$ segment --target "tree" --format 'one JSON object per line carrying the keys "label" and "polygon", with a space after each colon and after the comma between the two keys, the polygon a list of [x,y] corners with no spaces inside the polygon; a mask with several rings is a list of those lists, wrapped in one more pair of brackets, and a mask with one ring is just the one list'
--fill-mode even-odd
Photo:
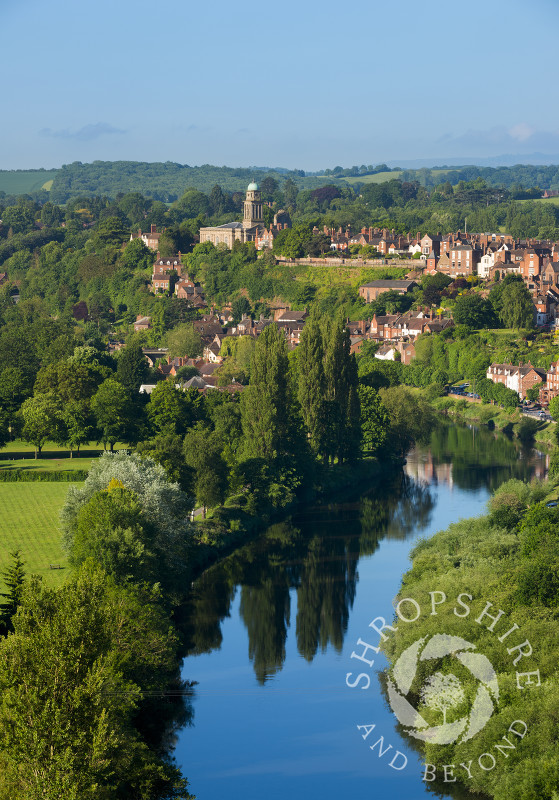
{"label": "tree", "polygon": [[112,453],[115,442],[130,441],[135,437],[134,426],[134,414],[127,391],[119,382],[113,379],[106,379],[101,385],[91,401],[91,406],[101,436],[101,440],[105,446],[109,444]]}
{"label": "tree", "polygon": [[148,457],[164,468],[169,480],[178,483],[181,489],[189,495],[194,494],[192,469],[186,464],[183,449],[183,437],[166,430],[145,441],[138,443],[135,451],[143,457]]}
{"label": "tree", "polygon": [[499,313],[499,317],[503,325],[508,328],[532,328],[534,323],[534,304],[530,293],[523,282],[512,282],[502,286],[501,301],[502,305]]}
{"label": "tree", "polygon": [[370,455],[375,455],[380,452],[388,440],[389,418],[388,414],[382,403],[378,392],[369,386],[359,385],[359,395],[361,414],[362,445],[364,452]]}
{"label": "tree", "polygon": [[552,417],[556,422],[559,421],[559,396],[557,396],[552,398],[549,402],[549,412]]}
{"label": "tree", "polygon": [[221,504],[225,498],[228,481],[228,470],[227,465],[222,456],[222,443],[219,434],[211,431],[199,423],[195,427],[187,432],[184,442],[184,454],[186,462],[195,472],[194,487],[197,501],[203,508],[203,515],[205,519],[207,509]]}
{"label": "tree", "polygon": [[70,451],[70,457],[73,457],[73,451],[75,447],[79,453],[80,446],[87,443],[92,440],[96,432],[95,425],[95,420],[89,402],[82,400],[72,400],[64,405],[61,412],[65,433],[64,441],[68,444]]}
{"label": "tree", "polygon": [[47,227],[53,228],[59,226],[62,219],[62,214],[59,207],[47,201],[42,207],[41,212],[41,222]]}
{"label": "tree", "polygon": [[435,424],[435,418],[434,413],[426,401],[403,386],[396,386],[387,388],[381,388],[379,392],[382,403],[388,412],[389,420],[388,439],[392,449],[403,457],[414,441],[425,441],[429,436]]}
{"label": "tree", "polygon": [[151,268],[153,261],[153,253],[144,243],[141,238],[137,237],[127,244],[122,255],[122,263],[130,270],[134,270],[147,269]]}
{"label": "tree", "polygon": [[25,441],[32,443],[35,447],[35,459],[40,454],[43,446],[47,440],[56,441],[60,439],[63,429],[63,422],[56,396],[53,391],[42,394],[37,394],[25,401],[21,408],[24,424],[22,434]]}
{"label": "tree", "polygon": [[493,326],[495,322],[494,312],[491,303],[477,294],[466,294],[458,297],[453,310],[453,317],[456,324],[463,324],[473,328],[485,328]]}
{"label": "tree", "polygon": [[13,631],[12,619],[16,612],[21,602],[25,580],[24,563],[21,558],[21,554],[20,549],[10,553],[12,564],[1,574],[8,591],[0,594],[4,601],[0,606],[0,634],[4,634],[9,631]]}
{"label": "tree", "polygon": [[139,729],[142,707],[149,708],[149,700],[142,699],[142,691],[164,693],[175,668],[177,642],[165,616],[155,602],[141,602],[136,592],[116,587],[101,570],[86,564],[59,589],[47,588],[36,578],[25,587],[19,612],[13,619],[14,632],[0,643],[0,745],[5,765],[17,786],[14,796],[34,800],[92,800],[121,796],[167,800],[185,796],[186,782],[164,756],[142,736]]}
{"label": "tree", "polygon": [[26,373],[19,367],[6,367],[0,374],[0,407],[6,416],[8,423],[13,422],[16,413],[22,404],[32,393],[32,381],[28,373]]}
{"label": "tree", "polygon": [[151,545],[156,535],[153,528],[146,518],[136,493],[123,487],[120,481],[113,479],[106,489],[95,493],[78,511],[72,545],[69,555],[70,564],[76,568],[90,557],[119,583],[136,582],[156,583],[160,578],[161,566]]}
{"label": "tree", "polygon": [[177,390],[170,381],[161,381],[155,388],[150,396],[150,401],[147,408],[148,418],[154,430],[158,433],[183,433],[186,427],[184,418],[185,408],[185,401],[184,392]]}
{"label": "tree", "polygon": [[234,322],[238,323],[242,317],[250,315],[252,309],[250,303],[246,297],[243,295],[233,301],[232,306],[232,311],[234,319]]}
{"label": "tree", "polygon": [[96,247],[100,250],[110,247],[120,248],[123,243],[129,238],[130,233],[119,217],[115,216],[111,216],[102,220],[99,224],[93,237],[93,241]]}
{"label": "tree", "polygon": [[358,456],[360,443],[358,380],[357,368],[354,356],[350,354],[350,343],[349,332],[341,318],[326,328],[325,367],[328,427],[329,441],[326,454],[333,460],[337,457],[340,462]]}
{"label": "tree", "polygon": [[209,196],[209,202],[212,215],[222,215],[228,210],[229,202],[228,198],[224,193],[221,186],[215,184],[212,189]]}
{"label": "tree", "polygon": [[119,352],[117,366],[117,375],[118,379],[131,395],[135,395],[138,391],[141,385],[145,380],[148,370],[148,363],[146,357],[144,356],[140,342],[136,339],[128,342],[125,348]]}
{"label": "tree", "polygon": [[[192,530],[189,518],[193,500],[177,484],[170,481],[164,469],[150,458],[121,451],[113,454],[106,453],[93,463],[83,487],[70,487],[62,512],[63,546],[72,558],[81,561],[85,542],[88,536],[88,525],[94,525],[94,513],[85,512],[88,522],[79,513],[95,496],[97,506],[104,509],[106,525],[94,537],[112,536],[110,520],[122,519],[118,526],[124,530],[132,526],[134,536],[128,536],[128,541],[111,541],[114,554],[121,545],[131,557],[141,559],[141,552],[132,548],[140,545],[155,555],[158,573],[155,579],[167,586],[178,588],[188,566],[188,554],[191,543]],[[111,503],[100,500],[100,493],[114,489],[124,489],[134,494],[116,494]],[[100,548],[97,560],[101,560],[102,541],[91,545]]]}
{"label": "tree", "polygon": [[243,444],[243,452],[246,457],[274,458],[285,452],[290,430],[290,391],[288,383],[288,370],[287,343],[284,335],[274,323],[266,327],[256,342],[252,359],[250,383],[241,396],[241,410],[244,439]]}
{"label": "tree", "polygon": [[196,358],[202,354],[203,346],[200,335],[191,323],[177,325],[167,336],[167,345],[169,349],[169,355],[172,357],[181,357]]}
{"label": "tree", "polygon": [[298,189],[296,184],[291,178],[287,178],[283,186],[283,192],[286,206],[294,210],[297,201]]}
{"label": "tree", "polygon": [[326,439],[325,421],[326,380],[324,368],[324,351],[322,331],[318,317],[314,314],[305,324],[297,351],[298,397],[302,416],[308,435],[312,450],[317,454],[324,455]]}

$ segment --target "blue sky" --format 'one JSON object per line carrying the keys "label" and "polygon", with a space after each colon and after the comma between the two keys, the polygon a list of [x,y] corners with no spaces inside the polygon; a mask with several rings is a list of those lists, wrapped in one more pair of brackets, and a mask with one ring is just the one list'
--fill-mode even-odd
{"label": "blue sky", "polygon": [[344,2],[223,2],[99,0],[88,5],[62,0],[2,0],[1,9],[3,69],[0,138],[0,169],[54,167],[77,160],[137,160],[238,166],[265,165],[314,170],[330,166],[430,159],[436,164],[452,158],[542,153],[559,158],[559,113],[554,36],[559,18],[557,0],[470,0],[465,4],[439,0],[348,0]]}

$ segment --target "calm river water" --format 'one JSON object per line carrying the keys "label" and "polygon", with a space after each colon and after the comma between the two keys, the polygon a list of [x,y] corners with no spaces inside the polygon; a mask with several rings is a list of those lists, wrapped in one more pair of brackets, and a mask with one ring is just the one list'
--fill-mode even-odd
{"label": "calm river water", "polygon": [[[544,477],[546,457],[535,451],[525,451],[502,435],[459,426],[445,426],[435,431],[429,446],[415,448],[409,455],[403,473],[335,506],[309,508],[285,522],[274,525],[262,536],[208,571],[195,585],[192,598],[190,655],[184,661],[183,677],[198,682],[193,698],[194,724],[179,733],[175,754],[198,800],[302,800],[315,796],[327,800],[355,797],[420,799],[429,795],[422,780],[421,760],[396,730],[396,720],[384,700],[376,674],[368,691],[349,689],[344,682],[347,672],[359,673],[351,656],[360,637],[375,644],[367,625],[375,616],[393,617],[392,602],[400,587],[402,575],[410,567],[409,552],[420,537],[428,537],[455,521],[483,513],[490,492],[509,477]],[[369,750],[356,725],[373,724],[393,750],[382,758]],[[407,755],[407,766],[398,772],[388,765],[396,749]],[[384,657],[376,656],[374,669],[380,672],[387,666]]]}

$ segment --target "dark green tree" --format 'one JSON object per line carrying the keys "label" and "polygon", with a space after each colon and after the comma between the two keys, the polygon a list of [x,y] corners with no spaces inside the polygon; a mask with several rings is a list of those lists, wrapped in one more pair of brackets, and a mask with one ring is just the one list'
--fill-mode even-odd
{"label": "dark green tree", "polygon": [[243,455],[247,458],[267,458],[272,459],[285,452],[290,434],[291,395],[288,378],[289,367],[287,345],[284,334],[274,323],[265,328],[256,343],[252,359],[250,383],[241,396],[241,408],[243,432]]}
{"label": "dark green tree", "polygon": [[496,321],[492,306],[490,302],[477,294],[466,294],[458,297],[453,310],[453,316],[454,320],[457,325],[466,325],[472,328],[487,328],[495,325]]}
{"label": "dark green tree", "polygon": [[131,405],[129,396],[125,388],[117,381],[113,379],[107,379],[98,389],[91,402],[91,407],[95,417],[101,440],[106,447],[107,443],[112,451],[116,442],[132,442],[135,437],[135,410]]}
{"label": "dark green tree", "polygon": [[119,354],[117,365],[117,376],[120,382],[127,390],[131,395],[135,395],[138,391],[141,385],[145,380],[148,370],[148,363],[142,351],[141,343],[136,339],[129,342],[126,346]]}
{"label": "dark green tree", "polygon": [[188,431],[184,440],[184,455],[186,463],[194,470],[194,489],[197,501],[202,506],[204,519],[206,515],[206,509],[214,507],[221,504],[225,498],[228,484],[228,467],[222,456],[222,441],[218,434],[198,423],[195,427]]}
{"label": "dark green tree", "polygon": [[12,560],[12,564],[2,572],[2,577],[6,586],[7,591],[0,594],[4,601],[0,605],[0,633],[4,635],[8,632],[13,630],[12,619],[16,612],[21,602],[25,580],[24,563],[21,558],[21,553],[19,549],[9,553]]}
{"label": "dark green tree", "polygon": [[389,423],[389,416],[380,399],[378,392],[369,386],[361,385],[359,388],[359,394],[361,413],[361,426],[363,439],[362,444],[364,452],[370,455],[375,455],[380,452],[387,442]]}
{"label": "dark green tree", "polygon": [[314,453],[323,455],[325,451],[325,442],[326,432],[325,428],[326,418],[325,402],[326,398],[326,381],[324,369],[324,349],[322,331],[318,316],[312,315],[306,323],[302,333],[297,353],[298,385],[298,399],[302,416],[308,435],[310,444]]}
{"label": "dark green tree", "polygon": [[22,435],[25,441],[32,443],[35,447],[35,459],[41,452],[42,448],[46,441],[59,441],[63,436],[63,422],[58,400],[53,391],[43,394],[36,394],[24,402],[21,410],[24,421]]}
{"label": "dark green tree", "polygon": [[325,328],[325,362],[326,396],[328,403],[327,415],[329,428],[329,440],[326,453],[332,461],[337,457],[340,462],[358,457],[360,442],[360,421],[357,368],[354,356],[350,354],[350,341],[349,332],[341,318]]}

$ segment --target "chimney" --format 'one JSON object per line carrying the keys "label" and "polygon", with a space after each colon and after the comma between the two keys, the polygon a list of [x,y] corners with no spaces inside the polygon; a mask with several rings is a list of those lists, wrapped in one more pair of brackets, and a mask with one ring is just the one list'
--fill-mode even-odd
{"label": "chimney", "polygon": [[153,224],[151,226],[151,232],[152,234],[156,233],[156,226],[157,225]]}

